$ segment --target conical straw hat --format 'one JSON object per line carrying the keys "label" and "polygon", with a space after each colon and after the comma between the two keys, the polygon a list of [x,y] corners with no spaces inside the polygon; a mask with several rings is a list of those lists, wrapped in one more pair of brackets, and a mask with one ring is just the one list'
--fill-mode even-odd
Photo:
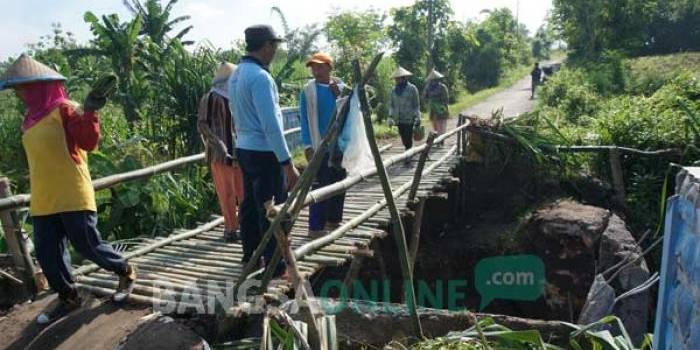
{"label": "conical straw hat", "polygon": [[414,74],[404,68],[399,66],[397,70],[392,74],[392,78],[396,79],[396,78],[412,76]]}
{"label": "conical straw hat", "polygon": [[444,78],[444,75],[437,71],[438,70],[433,69],[427,77],[427,80],[439,79]]}
{"label": "conical straw hat", "polygon": [[22,54],[8,69],[0,78],[0,89],[4,89],[12,87],[19,84],[42,81],[63,81],[67,79],[56,71],[24,54]]}
{"label": "conical straw hat", "polygon": [[217,84],[226,81],[235,70],[238,67],[234,64],[227,62],[222,62],[217,71],[211,83],[215,85]]}

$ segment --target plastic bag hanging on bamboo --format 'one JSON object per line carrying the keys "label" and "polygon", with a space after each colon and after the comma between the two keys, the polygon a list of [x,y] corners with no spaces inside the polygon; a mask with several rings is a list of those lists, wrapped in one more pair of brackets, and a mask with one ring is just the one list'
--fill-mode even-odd
{"label": "plastic bag hanging on bamboo", "polygon": [[[350,105],[348,114],[342,131],[339,137],[338,145],[343,155],[341,166],[347,171],[349,176],[357,175],[363,170],[374,166],[374,160],[369,145],[365,131],[364,121],[360,106],[359,96],[355,87],[349,101]],[[348,96],[339,100],[337,106],[336,110],[341,111],[344,104],[348,102]]]}

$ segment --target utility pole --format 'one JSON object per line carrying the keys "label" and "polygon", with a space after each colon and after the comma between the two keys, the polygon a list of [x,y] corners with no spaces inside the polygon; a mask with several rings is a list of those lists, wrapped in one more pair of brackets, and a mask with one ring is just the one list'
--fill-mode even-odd
{"label": "utility pole", "polygon": [[427,69],[426,74],[430,72],[434,67],[434,52],[433,48],[434,44],[434,11],[433,6],[434,4],[433,0],[426,0],[428,3],[428,29],[427,38],[428,56]]}

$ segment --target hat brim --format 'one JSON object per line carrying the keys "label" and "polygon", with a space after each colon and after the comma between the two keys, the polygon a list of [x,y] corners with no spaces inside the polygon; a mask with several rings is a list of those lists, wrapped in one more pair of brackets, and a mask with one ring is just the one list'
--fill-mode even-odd
{"label": "hat brim", "polygon": [[11,79],[3,81],[0,81],[0,90],[4,90],[10,88],[12,88],[18,85],[38,82],[53,81],[64,81],[67,79],[64,77],[29,77],[27,78],[19,78]]}
{"label": "hat brim", "polygon": [[333,67],[333,64],[328,62],[323,61],[314,59],[310,59],[312,60],[308,60],[305,65],[307,67],[311,66],[313,64],[326,64],[330,66],[331,67]]}

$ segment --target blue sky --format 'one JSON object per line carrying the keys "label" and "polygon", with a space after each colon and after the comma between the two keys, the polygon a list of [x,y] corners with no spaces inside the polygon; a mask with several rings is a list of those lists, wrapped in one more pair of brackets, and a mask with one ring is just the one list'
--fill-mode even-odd
{"label": "blue sky", "polygon": [[[314,23],[322,23],[327,16],[338,10],[376,8],[382,10],[412,4],[415,0],[339,0],[333,1],[311,0],[180,0],[175,7],[175,15],[189,14],[192,18],[190,22],[195,28],[189,34],[190,39],[198,41],[207,40],[217,47],[229,47],[233,41],[242,38],[243,29],[250,25],[260,23],[270,23],[279,29],[280,25],[276,17],[271,15],[270,8],[275,5],[282,9],[292,27]],[[88,25],[83,21],[83,13],[89,9],[98,15],[116,13],[125,18],[129,15],[121,0],[1,0],[3,8],[0,18],[4,30],[0,32],[0,59],[4,60],[9,56],[15,56],[27,49],[25,44],[38,41],[39,36],[50,33],[52,22],[60,22],[65,30],[74,33],[79,42],[86,42],[91,36]],[[519,1],[519,17],[521,22],[527,25],[531,32],[535,31],[551,8],[551,0],[451,0],[456,18],[462,20],[479,18],[481,10],[508,6],[514,12]]]}

